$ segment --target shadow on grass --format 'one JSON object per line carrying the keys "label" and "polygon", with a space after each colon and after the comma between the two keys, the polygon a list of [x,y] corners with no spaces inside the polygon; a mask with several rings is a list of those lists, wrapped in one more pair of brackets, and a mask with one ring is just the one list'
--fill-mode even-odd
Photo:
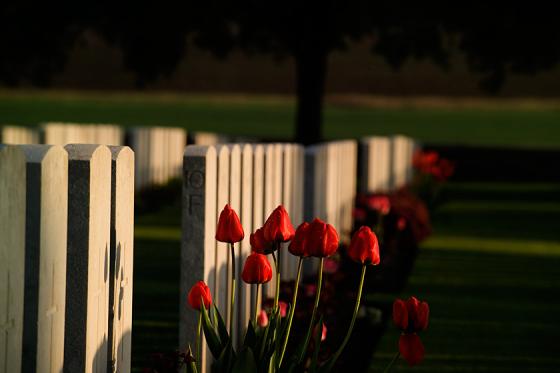
{"label": "shadow on grass", "polygon": [[[558,348],[560,301],[560,233],[557,228],[560,221],[558,206],[558,185],[541,186],[491,185],[452,185],[447,191],[450,200],[434,216],[435,236],[423,245],[404,294],[394,295],[368,294],[367,302],[390,305],[396,295],[402,298],[414,295],[429,302],[431,311],[429,329],[421,335],[427,354],[424,362],[410,371],[437,372],[549,372],[558,371],[560,360]],[[381,372],[395,352],[399,333],[389,322],[387,330],[377,349],[370,371]],[[406,363],[400,360],[394,371],[408,371]],[[532,240],[539,243],[536,251]]]}

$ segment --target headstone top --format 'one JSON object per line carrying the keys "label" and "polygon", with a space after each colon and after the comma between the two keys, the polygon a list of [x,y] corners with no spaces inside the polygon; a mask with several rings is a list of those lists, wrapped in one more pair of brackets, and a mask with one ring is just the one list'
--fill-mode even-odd
{"label": "headstone top", "polygon": [[95,144],[67,144],[65,148],[72,160],[79,160],[88,161],[95,157],[95,153],[100,152],[104,152],[110,156],[109,150],[107,146]]}

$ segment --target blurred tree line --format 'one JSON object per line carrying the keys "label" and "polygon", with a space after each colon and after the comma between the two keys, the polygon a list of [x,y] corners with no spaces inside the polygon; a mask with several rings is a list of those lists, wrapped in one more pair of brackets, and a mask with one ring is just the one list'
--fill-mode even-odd
{"label": "blurred tree line", "polygon": [[371,53],[382,56],[393,68],[398,68],[410,58],[427,59],[444,69],[449,67],[451,50],[462,50],[470,70],[483,74],[479,85],[486,91],[495,92],[502,86],[508,73],[533,73],[556,66],[560,55],[560,29],[557,25],[554,3],[541,2],[525,3],[494,1],[449,2],[441,1],[418,2],[349,0],[317,2],[296,1],[274,2],[212,0],[208,1],[171,3],[137,2],[5,2],[0,5],[0,78],[5,84],[14,85],[27,81],[39,86],[48,86],[53,75],[63,70],[69,54],[84,31],[93,31],[111,45],[122,51],[125,67],[134,73],[139,87],[173,73],[183,58],[188,58],[189,41],[197,47],[210,51],[217,57],[226,59],[233,50],[241,50],[248,54],[268,54],[280,58],[291,57],[295,64],[297,108],[296,113],[296,140],[307,144],[321,141],[322,108],[329,55],[334,51],[347,49],[349,42],[368,38],[371,42]]}

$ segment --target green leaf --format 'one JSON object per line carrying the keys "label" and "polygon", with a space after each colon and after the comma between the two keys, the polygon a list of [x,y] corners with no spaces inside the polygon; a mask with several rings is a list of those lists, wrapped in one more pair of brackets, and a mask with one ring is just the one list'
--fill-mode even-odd
{"label": "green leaf", "polygon": [[235,360],[235,354],[233,350],[232,346],[229,341],[220,355],[217,359],[212,369],[214,371],[222,373],[223,372],[230,372],[233,364]]}
{"label": "green leaf", "polygon": [[252,319],[251,321],[250,319],[247,329],[244,340],[243,346],[246,347],[253,349],[257,344],[257,336],[255,331],[255,327]]}
{"label": "green leaf", "polygon": [[257,373],[257,368],[255,362],[254,356],[251,348],[243,348],[237,357],[235,362],[233,366],[232,373]]}
{"label": "green leaf", "polygon": [[198,373],[195,359],[194,358],[190,344],[189,343],[186,353],[187,354],[186,361],[186,372],[189,373]]}
{"label": "green leaf", "polygon": [[223,350],[222,343],[220,343],[220,339],[210,321],[207,310],[203,307],[201,307],[202,317],[202,325],[207,344],[214,357],[217,358],[219,357]]}
{"label": "green leaf", "polygon": [[217,322],[219,336],[223,346],[224,346],[230,341],[230,337],[228,333],[227,328],[223,319],[218,309],[214,306],[217,315],[217,319],[218,323]]}

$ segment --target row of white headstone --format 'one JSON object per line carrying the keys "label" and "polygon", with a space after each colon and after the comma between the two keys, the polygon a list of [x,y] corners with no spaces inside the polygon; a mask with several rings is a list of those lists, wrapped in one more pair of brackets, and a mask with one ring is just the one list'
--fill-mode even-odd
{"label": "row of white headstone", "polygon": [[132,313],[134,154],[128,147],[93,145],[69,145],[65,147],[54,145],[0,145],[0,298],[0,372],[130,372]]}
{"label": "row of white headstone", "polygon": [[[181,257],[180,345],[182,349],[195,340],[197,321],[196,311],[189,308],[186,299],[190,287],[199,280],[204,280],[209,286],[216,304],[225,318],[235,317],[239,321],[231,332],[236,343],[240,343],[251,315],[255,312],[255,289],[243,283],[237,283],[238,300],[234,316],[227,313],[231,279],[231,266],[227,244],[215,242],[216,225],[220,212],[227,202],[238,212],[246,234],[245,239],[236,246],[236,263],[238,275],[250,250],[249,234],[261,226],[268,215],[279,204],[284,204],[296,228],[303,221],[318,217],[334,225],[339,233],[342,242],[348,243],[353,226],[352,214],[357,190],[358,143],[352,140],[323,143],[306,148],[295,144],[227,144],[216,146],[187,146],[184,156],[183,175],[183,232]],[[412,139],[402,136],[388,138],[365,139],[360,145],[362,153],[368,156],[365,162],[376,162],[374,167],[367,167],[364,177],[371,180],[365,185],[380,185],[371,191],[389,191],[402,186],[412,179],[412,155],[416,145]],[[297,258],[284,251],[281,266],[283,280],[294,280],[297,269]],[[208,349],[202,351],[203,372],[210,371],[211,360]],[[274,295],[275,284],[273,279],[263,290],[262,296],[270,298]],[[306,266],[306,274],[315,271],[317,262]],[[386,177],[388,183],[381,185],[380,180]],[[383,173],[375,173],[378,167],[383,167]]]}
{"label": "row of white headstone", "polygon": [[[187,133],[185,129],[173,127],[140,127],[125,129],[117,125],[101,124],[81,124],[54,122],[48,122],[40,125],[38,130],[20,126],[6,126],[0,127],[0,143],[9,144],[37,144],[41,143],[55,145],[78,144],[100,144],[116,146],[127,144],[136,152],[137,156],[135,162],[136,182],[135,186],[137,190],[164,184],[175,178],[180,178],[182,164],[183,150],[187,143]],[[204,145],[211,145],[228,142],[231,140],[228,136],[207,132],[194,132],[192,138],[195,144]]]}
{"label": "row of white headstone", "polygon": [[[295,144],[227,144],[215,146],[187,146],[184,156],[183,195],[183,229],[181,271],[180,344],[183,349],[189,341],[193,341],[196,324],[195,311],[188,308],[186,297],[191,286],[198,280],[204,280],[210,287],[214,300],[227,322],[233,316],[238,322],[231,333],[235,341],[239,341],[248,323],[254,304],[255,291],[249,285],[237,282],[237,306],[232,316],[228,312],[228,303],[231,280],[231,262],[227,245],[214,240],[217,219],[221,211],[228,202],[238,213],[245,232],[245,239],[235,247],[237,278],[250,251],[249,234],[262,226],[270,213],[280,204],[284,205],[295,225],[299,225],[303,220],[304,148]],[[297,259],[289,254],[280,258],[283,277],[287,279],[295,278]],[[263,288],[262,294],[267,298],[274,294],[275,282],[272,281]],[[210,360],[206,348],[203,352],[204,367]]]}

